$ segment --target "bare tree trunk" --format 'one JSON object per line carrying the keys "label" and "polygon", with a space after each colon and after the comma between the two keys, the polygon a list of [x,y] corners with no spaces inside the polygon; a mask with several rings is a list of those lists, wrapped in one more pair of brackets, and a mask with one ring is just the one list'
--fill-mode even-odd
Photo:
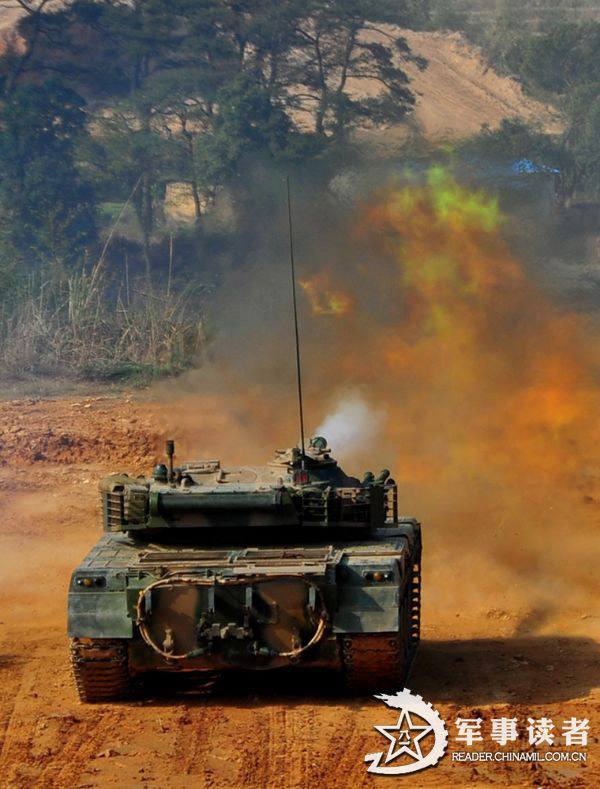
{"label": "bare tree trunk", "polygon": [[142,237],[142,250],[145,267],[145,275],[147,284],[150,285],[151,273],[150,248],[151,225],[149,225],[148,204],[149,181],[147,173],[142,173],[140,186],[135,196],[134,203],[135,210]]}
{"label": "bare tree trunk", "polygon": [[345,135],[345,114],[342,108],[342,99],[346,85],[348,76],[348,72],[353,51],[356,44],[356,39],[358,28],[354,26],[349,31],[344,50],[344,54],[339,83],[336,91],[335,114],[336,112],[335,123],[335,136],[338,140],[342,140]]}
{"label": "bare tree trunk", "polygon": [[320,44],[319,36],[317,35],[315,42],[315,51],[317,59],[319,79],[320,99],[316,113],[315,124],[315,132],[320,135],[324,134],[324,120],[328,101],[328,90]]}
{"label": "bare tree trunk", "polygon": [[191,178],[190,182],[191,186],[194,205],[195,220],[197,227],[200,223],[202,214],[200,196],[197,178],[196,175],[196,164],[194,148],[192,135],[188,131],[184,132],[190,160]]}

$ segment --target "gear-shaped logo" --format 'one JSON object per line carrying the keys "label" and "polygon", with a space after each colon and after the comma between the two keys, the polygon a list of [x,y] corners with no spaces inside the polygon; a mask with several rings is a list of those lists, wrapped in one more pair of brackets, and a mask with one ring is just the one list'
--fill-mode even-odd
{"label": "gear-shaped logo", "polygon": [[[393,695],[380,694],[374,696],[391,708],[400,710],[400,717],[395,725],[381,726],[377,725],[373,727],[390,741],[387,753],[381,752],[366,755],[364,760],[371,763],[367,771],[371,773],[394,775],[413,773],[434,765],[445,755],[448,741],[448,733],[444,722],[430,703],[424,702],[421,696],[413,694],[406,688]],[[433,734],[433,744],[424,755],[422,743]],[[404,756],[402,763],[397,761]]]}

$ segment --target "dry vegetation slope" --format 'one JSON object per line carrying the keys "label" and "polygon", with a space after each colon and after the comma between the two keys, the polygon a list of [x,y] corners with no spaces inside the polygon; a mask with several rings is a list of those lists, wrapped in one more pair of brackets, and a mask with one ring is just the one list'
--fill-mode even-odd
{"label": "dry vegetation slope", "polygon": [[426,135],[431,138],[446,137],[463,137],[478,132],[484,122],[493,127],[498,125],[503,118],[516,116],[539,123],[550,133],[560,131],[560,121],[550,108],[525,95],[520,85],[514,78],[500,76],[488,66],[479,49],[467,43],[460,34],[420,33],[407,31],[405,35],[413,51],[427,59],[429,67],[421,73],[414,66],[409,69],[413,90],[419,95],[415,114],[416,120]]}

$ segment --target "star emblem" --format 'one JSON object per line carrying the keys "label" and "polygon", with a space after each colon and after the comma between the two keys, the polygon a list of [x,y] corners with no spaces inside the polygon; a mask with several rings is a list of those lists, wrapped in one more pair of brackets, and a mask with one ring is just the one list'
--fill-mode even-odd
{"label": "star emblem", "polygon": [[402,710],[396,725],[382,726],[375,725],[374,728],[391,741],[385,760],[386,764],[405,754],[420,762],[423,758],[420,741],[433,731],[433,725],[418,725],[413,722],[408,711]]}

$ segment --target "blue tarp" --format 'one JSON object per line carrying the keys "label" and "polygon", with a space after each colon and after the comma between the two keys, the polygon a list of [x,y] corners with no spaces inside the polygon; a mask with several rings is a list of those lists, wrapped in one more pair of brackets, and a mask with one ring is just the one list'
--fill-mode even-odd
{"label": "blue tarp", "polygon": [[561,170],[545,165],[539,165],[528,159],[524,158],[514,162],[511,167],[512,172],[519,174],[542,173],[559,173]]}

